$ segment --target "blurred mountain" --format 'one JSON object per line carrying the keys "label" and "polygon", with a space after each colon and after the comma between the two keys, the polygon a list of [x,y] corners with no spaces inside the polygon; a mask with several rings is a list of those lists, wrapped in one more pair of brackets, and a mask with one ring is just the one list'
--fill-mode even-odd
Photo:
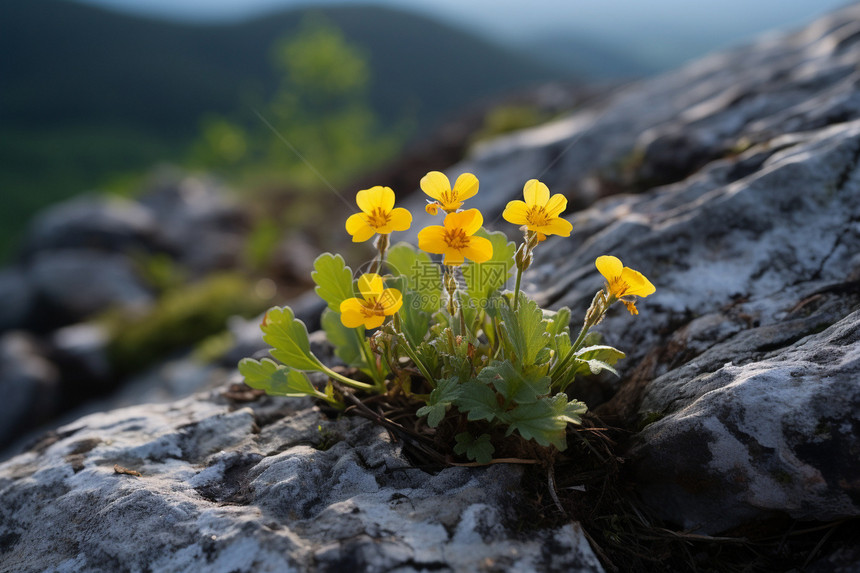
{"label": "blurred mountain", "polygon": [[[201,111],[231,113],[246,100],[270,91],[276,82],[270,55],[273,42],[296,29],[306,10],[295,10],[235,24],[193,25],[134,17],[62,0],[30,0],[0,4],[0,18],[4,23],[4,32],[0,37],[0,52],[6,55],[0,62],[0,119],[5,127],[46,128],[90,122],[130,125],[168,135],[193,134]],[[504,50],[466,32],[417,15],[386,8],[349,6],[317,9],[342,30],[347,39],[366,50],[376,82],[371,93],[374,106],[384,119],[395,119],[407,112],[416,112],[422,125],[481,97],[526,84],[559,77],[561,73],[520,54]]]}
{"label": "blurred mountain", "polygon": [[[11,251],[11,241],[28,217],[45,204],[121,178],[160,161],[180,162],[198,132],[202,116],[210,114],[247,118],[271,96],[279,81],[272,60],[273,45],[299,27],[308,10],[294,10],[231,24],[196,25],[136,17],[64,0],[0,1],[0,95],[0,259]],[[435,122],[477,100],[505,91],[565,76],[565,72],[492,44],[472,34],[424,17],[388,8],[347,6],[313,9],[341,29],[347,41],[360,47],[371,68],[370,102],[384,126],[398,125],[408,117],[417,137],[433,127]]]}

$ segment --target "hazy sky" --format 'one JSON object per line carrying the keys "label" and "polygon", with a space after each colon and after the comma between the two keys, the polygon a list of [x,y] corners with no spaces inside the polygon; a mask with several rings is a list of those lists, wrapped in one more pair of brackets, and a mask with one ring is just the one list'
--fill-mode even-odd
{"label": "hazy sky", "polygon": [[[532,0],[513,2],[494,0],[377,0],[371,3],[394,6],[433,15],[466,29],[480,32],[501,42],[522,42],[531,35],[566,32],[577,32],[604,39],[610,44],[618,44],[623,40],[634,38],[634,49],[671,51],[675,44],[691,49],[701,44],[702,51],[743,40],[763,31],[798,26],[821,14],[846,4],[845,0],[720,0],[716,2],[697,2],[693,0]],[[307,0],[77,0],[131,12],[194,21],[221,21],[251,17],[276,9],[332,3]],[[341,0],[337,3],[368,3],[367,0]]]}

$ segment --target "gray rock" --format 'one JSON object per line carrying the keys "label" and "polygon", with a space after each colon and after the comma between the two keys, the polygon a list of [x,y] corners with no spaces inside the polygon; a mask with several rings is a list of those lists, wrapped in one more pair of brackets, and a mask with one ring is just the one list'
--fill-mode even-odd
{"label": "gray rock", "polygon": [[33,337],[23,332],[12,331],[0,336],[0,420],[0,448],[4,447],[14,440],[23,432],[45,422],[58,411],[60,399],[59,374],[56,368],[47,358],[43,348]]}
{"label": "gray rock", "polygon": [[87,250],[63,250],[41,252],[35,256],[30,266],[30,275],[34,289],[50,306],[55,312],[68,320],[82,319],[113,306],[146,306],[152,302],[152,296],[128,259],[124,255]]}
{"label": "gray rock", "polygon": [[[383,430],[355,417],[328,420],[306,401],[265,398],[242,408],[212,393],[165,405],[140,406],[87,416],[50,434],[33,449],[0,465],[0,539],[4,540],[3,566],[14,571],[234,571],[419,571],[424,570],[603,571],[576,524],[552,530],[537,530],[524,535],[516,530],[519,471],[506,465],[480,470],[453,467],[433,476],[411,466]],[[139,472],[139,476],[117,473],[123,469]]]}
{"label": "gray rock", "polygon": [[138,251],[145,252],[155,248],[157,241],[157,222],[149,210],[130,200],[114,197],[92,195],[75,198],[58,204],[45,210],[34,221],[27,233],[24,250],[25,256],[30,257],[41,251],[60,249],[83,249],[116,252]]}
{"label": "gray rock", "polygon": [[20,269],[16,267],[9,268],[0,270],[0,332],[23,327],[27,325],[35,303],[35,297],[26,274]]}
{"label": "gray rock", "polygon": [[159,239],[185,269],[194,274],[204,274],[213,270],[234,267],[242,257],[247,226],[243,212],[235,201],[220,184],[210,178],[189,176],[173,171],[162,171],[155,174],[155,180],[139,199],[140,204],[151,212],[158,222]]}
{"label": "gray rock", "polygon": [[[552,237],[538,248],[534,264],[524,278],[525,289],[542,303],[573,308],[574,329],[602,281],[594,266],[595,257],[612,253],[655,283],[657,292],[639,304],[639,317],[616,308],[598,328],[606,340],[629,354],[620,365],[623,378],[605,391],[615,396],[597,411],[632,429],[663,417],[633,438],[630,451],[633,479],[656,514],[671,522],[711,533],[774,515],[825,521],[860,515],[856,431],[856,340],[846,335],[837,343],[834,332],[850,331],[860,299],[860,97],[857,92],[860,6],[854,4],[796,33],[768,38],[756,44],[707,57],[676,72],[626,88],[557,122],[487,143],[449,174],[471,171],[481,179],[481,192],[466,205],[483,209],[486,223],[517,235],[499,216],[507,200],[521,197],[522,183],[534,176],[578,202],[609,195],[581,212],[569,212],[575,230],[570,239]],[[413,236],[431,219],[420,211],[421,196],[409,206],[416,215]]]}

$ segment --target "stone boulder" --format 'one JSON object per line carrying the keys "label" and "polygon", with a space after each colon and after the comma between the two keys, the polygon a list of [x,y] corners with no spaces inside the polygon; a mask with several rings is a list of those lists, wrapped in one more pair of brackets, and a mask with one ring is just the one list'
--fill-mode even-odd
{"label": "stone boulder", "polygon": [[47,435],[29,451],[0,465],[0,551],[4,571],[271,571],[351,571],[502,570],[603,571],[577,524],[520,533],[517,511],[519,471],[511,466],[495,466],[485,469],[449,468],[433,476],[410,464],[380,428],[353,416],[330,421],[307,401],[265,398],[243,405],[215,392],[163,405],[145,405],[88,416]]}
{"label": "stone boulder", "polygon": [[[517,236],[500,215],[507,201],[521,197],[522,183],[535,176],[569,197],[571,204],[592,203],[590,207],[568,215],[575,229],[570,238],[552,237],[537,249],[534,263],[523,279],[526,290],[545,305],[572,307],[575,328],[602,280],[593,264],[598,255],[613,254],[651,279],[658,291],[640,304],[637,318],[617,307],[598,328],[606,342],[626,351],[621,380],[586,395],[612,397],[607,403],[591,402],[612,423],[637,431],[628,444],[633,484],[657,516],[688,529],[713,533],[768,517],[827,521],[860,516],[860,469],[857,465],[857,339],[849,336],[860,300],[860,74],[860,4],[829,15],[800,31],[707,57],[672,73],[626,88],[559,121],[484,144],[469,159],[449,170],[450,179],[467,170],[479,176],[482,190],[467,205],[483,210],[485,223]],[[431,221],[418,198],[407,205],[415,215],[411,237]]]}
{"label": "stone boulder", "polygon": [[23,256],[27,258],[38,252],[61,249],[81,249],[113,252],[150,251],[157,246],[157,222],[150,211],[134,201],[117,197],[108,198],[103,196],[86,195],[56,204],[40,213],[30,226],[24,244]]}

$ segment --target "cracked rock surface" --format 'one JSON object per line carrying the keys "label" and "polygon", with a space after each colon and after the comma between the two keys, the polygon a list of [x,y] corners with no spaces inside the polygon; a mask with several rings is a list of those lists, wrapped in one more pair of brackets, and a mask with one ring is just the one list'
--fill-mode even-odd
{"label": "cracked rock surface", "polygon": [[537,249],[535,262],[524,278],[527,290],[544,304],[572,307],[575,324],[603,281],[592,264],[597,256],[611,253],[647,276],[658,289],[639,305],[641,315],[632,317],[619,307],[598,327],[607,342],[627,351],[620,380],[595,395],[612,398],[597,411],[629,428],[641,428],[628,452],[639,494],[659,516],[686,529],[715,533],[767,516],[826,521],[860,516],[860,457],[857,314],[860,304],[860,49],[860,4],[819,20],[799,32],[708,57],[671,74],[637,85],[562,121],[493,142],[450,173],[471,169],[480,177],[485,220],[492,222],[508,200],[518,197],[523,180],[539,174],[553,192],[566,192],[574,202],[614,192],[569,217],[575,227],[571,239],[553,237]]}
{"label": "cracked rock surface", "polygon": [[381,428],[359,418],[328,419],[307,401],[264,398],[248,405],[234,403],[213,391],[170,404],[138,406],[87,416],[48,435],[30,451],[0,465],[0,571],[272,571],[532,571],[537,570],[602,571],[576,523],[555,530],[517,533],[520,472],[505,465],[485,469],[449,468],[433,476],[411,466]]}

